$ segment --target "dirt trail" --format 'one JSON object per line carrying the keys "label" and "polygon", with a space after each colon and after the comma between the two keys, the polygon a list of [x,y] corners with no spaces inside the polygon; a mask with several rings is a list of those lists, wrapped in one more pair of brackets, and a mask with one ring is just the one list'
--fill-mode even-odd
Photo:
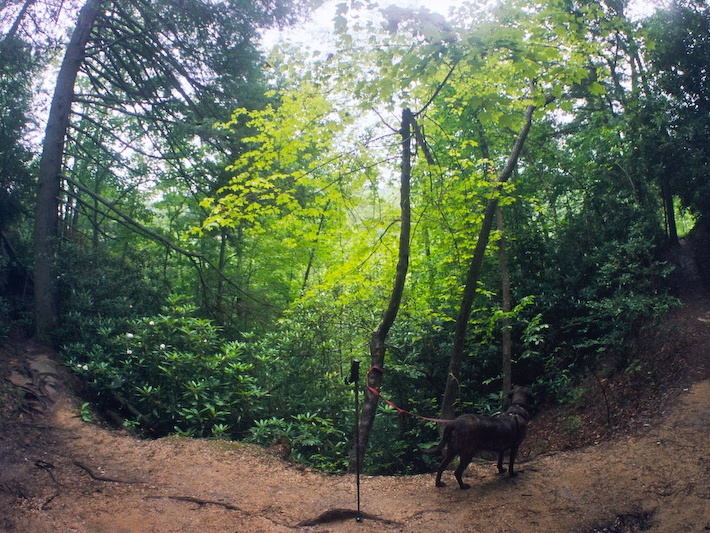
{"label": "dirt trail", "polygon": [[[403,477],[364,477],[361,484],[362,510],[368,515],[360,524],[341,510],[355,509],[354,476],[330,476],[286,463],[259,448],[235,443],[170,438],[153,441],[138,440],[124,432],[82,422],[75,412],[79,401],[68,392],[70,379],[51,354],[40,346],[24,344],[0,358],[0,373],[32,396],[49,397],[50,401],[32,406],[43,414],[24,414],[0,424],[0,530],[24,532],[267,532],[292,531],[523,532],[646,531],[673,532],[710,530],[710,375],[710,302],[700,290],[691,290],[684,297],[687,305],[673,313],[665,323],[660,338],[683,337],[684,353],[675,355],[690,369],[663,393],[672,399],[658,403],[661,413],[635,417],[624,431],[618,431],[612,439],[573,450],[532,454],[520,466],[520,475],[512,480],[496,475],[493,463],[476,460],[465,475],[473,488],[460,492],[450,471],[445,473],[446,488],[434,488],[434,474]],[[530,448],[535,450],[546,436],[533,421],[528,438]],[[331,521],[312,524],[324,512]]]}

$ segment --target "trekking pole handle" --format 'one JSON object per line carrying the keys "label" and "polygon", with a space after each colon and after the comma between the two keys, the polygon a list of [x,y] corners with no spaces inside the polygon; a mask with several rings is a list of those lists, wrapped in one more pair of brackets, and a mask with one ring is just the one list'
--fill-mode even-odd
{"label": "trekking pole handle", "polygon": [[351,363],[350,372],[347,383],[355,383],[359,382],[359,370],[360,360],[354,359]]}

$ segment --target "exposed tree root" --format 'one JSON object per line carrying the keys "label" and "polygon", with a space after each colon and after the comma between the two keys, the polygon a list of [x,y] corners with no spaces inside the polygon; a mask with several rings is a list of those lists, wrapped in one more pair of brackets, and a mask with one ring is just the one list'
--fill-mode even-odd
{"label": "exposed tree root", "polygon": [[158,495],[153,496],[145,496],[145,499],[168,499],[186,502],[195,503],[201,506],[204,505],[213,505],[222,507],[231,510],[244,512],[244,509],[232,504],[212,500],[208,500],[194,497],[186,496],[164,495],[166,496]]}
{"label": "exposed tree root", "polygon": [[[249,515],[248,511],[235,505],[219,501],[203,499],[189,496],[169,495],[154,495],[152,496],[145,496],[144,499],[167,499],[184,502],[194,503],[200,506],[207,505],[212,505],[221,507],[229,510],[241,512]],[[284,527],[290,527],[288,526],[277,522],[266,516],[263,516],[264,519],[276,525]]]}
{"label": "exposed tree root", "polygon": [[105,482],[109,482],[129,484],[139,484],[142,482],[136,481],[132,481],[112,478],[105,476],[95,474],[92,469],[80,462],[74,459],[73,464],[88,473],[93,480]]}

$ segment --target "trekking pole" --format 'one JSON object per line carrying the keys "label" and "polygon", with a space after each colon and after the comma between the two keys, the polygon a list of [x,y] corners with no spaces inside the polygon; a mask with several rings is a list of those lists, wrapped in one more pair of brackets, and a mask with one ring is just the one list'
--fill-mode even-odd
{"label": "trekking pole", "polygon": [[356,462],[356,480],[357,508],[356,521],[361,523],[362,519],[360,505],[360,475],[361,465],[360,466],[361,457],[359,427],[359,367],[360,361],[356,359],[351,362],[349,381],[352,382],[354,387],[355,415],[355,440]]}

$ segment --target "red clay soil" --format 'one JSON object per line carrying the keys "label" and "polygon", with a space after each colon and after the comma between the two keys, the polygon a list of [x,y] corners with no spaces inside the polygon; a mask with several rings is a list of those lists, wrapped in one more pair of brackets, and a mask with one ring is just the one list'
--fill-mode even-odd
{"label": "red clay soil", "polygon": [[474,461],[465,476],[472,487],[468,492],[459,490],[451,472],[444,473],[445,488],[434,487],[434,474],[400,477],[362,477],[361,484],[363,521],[355,521],[356,496],[353,475],[326,475],[289,463],[258,447],[237,443],[176,438],[143,441],[125,432],[82,421],[76,413],[80,402],[72,392],[71,379],[50,350],[27,342],[6,345],[0,355],[0,445],[0,530],[32,533],[49,532],[266,532],[295,531],[344,532],[395,531],[418,532],[613,532],[646,531],[671,532],[710,530],[710,372],[710,301],[692,278],[681,296],[686,304],[640,338],[631,359],[639,360],[634,372],[591,378],[586,392],[573,407],[542,409],[531,424],[518,477],[511,479],[497,475],[492,461]]}

